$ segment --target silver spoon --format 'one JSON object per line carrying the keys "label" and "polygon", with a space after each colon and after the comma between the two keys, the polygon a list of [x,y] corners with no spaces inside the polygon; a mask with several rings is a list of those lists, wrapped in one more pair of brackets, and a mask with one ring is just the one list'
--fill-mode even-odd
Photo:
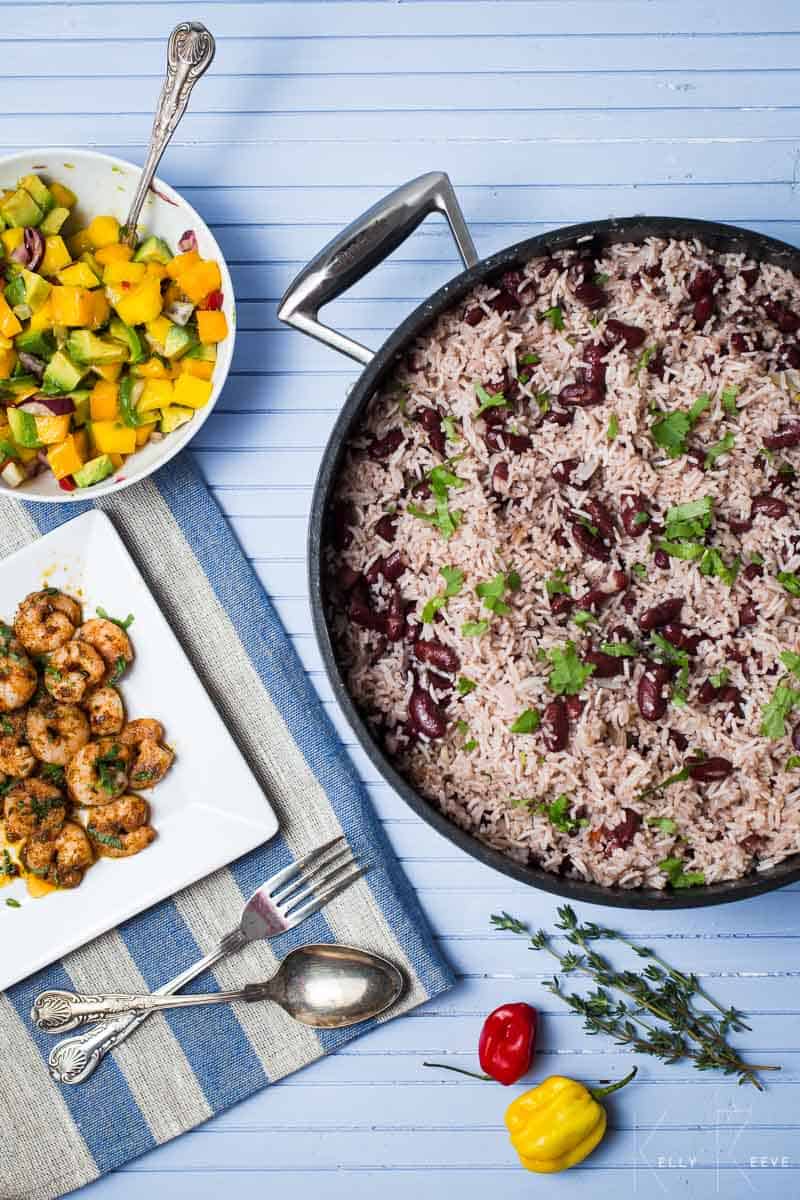
{"label": "silver spoon", "polygon": [[45,991],[37,997],[31,1015],[33,1021],[44,1032],[61,1033],[87,1022],[122,1013],[137,1014],[178,1007],[246,1001],[272,1000],[299,1022],[319,1028],[343,1028],[377,1016],[397,1000],[404,990],[404,979],[398,968],[387,959],[359,949],[342,945],[316,944],[295,949],[284,959],[275,975],[266,982],[250,984],[237,991],[190,995],[118,994],[87,996],[60,990]]}
{"label": "silver spoon", "polygon": [[194,85],[212,62],[215,52],[215,41],[205,26],[197,22],[184,22],[174,28],[168,41],[166,73],[154,119],[148,153],[124,227],[125,232],[124,241],[131,247],[135,247],[138,218],[160,160],[185,111]]}

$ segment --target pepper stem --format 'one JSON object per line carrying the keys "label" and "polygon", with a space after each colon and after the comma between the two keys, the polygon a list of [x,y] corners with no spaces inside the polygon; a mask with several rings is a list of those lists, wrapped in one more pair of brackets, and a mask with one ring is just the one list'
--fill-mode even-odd
{"label": "pepper stem", "polygon": [[480,1074],[455,1066],[444,1064],[428,1062],[427,1061],[422,1063],[422,1066],[448,1070],[476,1079],[483,1081],[492,1081],[492,1077],[486,1074]]}
{"label": "pepper stem", "polygon": [[634,1066],[626,1077],[615,1083],[610,1084],[602,1088],[588,1089],[591,1096],[596,1100],[598,1100],[605,1096],[622,1088],[634,1078],[637,1073],[638,1068]]}

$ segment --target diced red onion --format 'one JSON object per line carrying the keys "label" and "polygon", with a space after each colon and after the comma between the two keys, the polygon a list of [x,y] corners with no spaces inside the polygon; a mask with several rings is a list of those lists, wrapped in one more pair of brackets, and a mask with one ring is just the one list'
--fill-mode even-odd
{"label": "diced red onion", "polygon": [[34,397],[24,401],[17,406],[21,409],[36,416],[65,415],[73,413],[75,409],[74,400],[68,396],[46,396],[38,392]]}
{"label": "diced red onion", "polygon": [[174,301],[163,311],[169,320],[180,326],[185,326],[191,318],[194,310],[194,305],[189,302]]}
{"label": "diced red onion", "polygon": [[40,464],[44,467],[49,467],[49,461],[47,455],[47,450],[43,448],[37,451],[37,458]]}
{"label": "diced red onion", "polygon": [[24,234],[24,245],[28,248],[29,256],[29,270],[36,271],[40,265],[44,256],[46,247],[44,237],[38,229],[31,227],[25,227]]}
{"label": "diced red onion", "polygon": [[27,268],[29,261],[29,252],[23,241],[10,253],[9,258]]}
{"label": "diced red onion", "polygon": [[197,239],[194,230],[191,229],[184,232],[178,243],[179,250],[184,253],[198,249]]}
{"label": "diced red onion", "polygon": [[18,351],[18,357],[20,362],[30,374],[34,375],[40,382],[45,372],[46,366],[44,361],[35,356],[23,351]]}

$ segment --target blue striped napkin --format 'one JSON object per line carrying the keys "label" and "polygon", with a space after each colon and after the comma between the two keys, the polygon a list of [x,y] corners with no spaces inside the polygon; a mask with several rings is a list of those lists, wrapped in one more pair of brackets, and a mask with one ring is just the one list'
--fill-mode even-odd
{"label": "blue striped napkin", "polygon": [[[375,865],[368,875],[298,929],[270,943],[253,944],[192,985],[193,990],[223,989],[268,976],[288,948],[309,941],[347,941],[386,954],[407,971],[409,991],[391,1016],[414,1007],[451,986],[452,978],[343,747],[311,687],[273,608],[189,456],[185,453],[154,477],[96,504],[110,516],[278,814],[282,832],[270,843],[0,994],[0,1172],[3,1200],[45,1200],[65,1194],[196,1125],[366,1031],[314,1031],[291,1021],[273,1005],[189,1009],[155,1016],[112,1054],[83,1086],[61,1088],[50,1080],[45,1062],[53,1040],[33,1030],[28,1017],[34,997],[45,988],[151,990],[206,953],[236,920],[243,899],[274,871],[342,830],[359,857]],[[91,505],[23,505],[0,499],[0,556],[13,552]],[[226,675],[236,686],[219,686]]]}

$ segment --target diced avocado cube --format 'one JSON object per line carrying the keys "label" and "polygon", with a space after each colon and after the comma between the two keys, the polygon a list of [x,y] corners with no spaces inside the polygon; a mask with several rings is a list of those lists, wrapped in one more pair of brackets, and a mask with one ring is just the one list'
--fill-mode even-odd
{"label": "diced avocado cube", "polygon": [[54,207],[45,215],[39,227],[41,233],[45,236],[54,236],[59,234],[63,226],[70,214],[68,208],[62,207]]}
{"label": "diced avocado cube", "polygon": [[77,363],[86,364],[103,364],[121,362],[125,361],[127,357],[126,347],[112,339],[103,339],[87,329],[75,329],[70,333],[66,343],[66,349],[71,358]]}
{"label": "diced avocado cube", "polygon": [[18,181],[18,188],[23,189],[30,195],[41,211],[44,216],[55,206],[55,201],[50,190],[36,174],[30,174],[25,176]]}
{"label": "diced avocado cube", "polygon": [[156,262],[166,266],[174,256],[166,243],[161,238],[150,236],[143,241],[133,256],[133,262]]}
{"label": "diced avocado cube", "polygon": [[165,434],[170,433],[174,431],[192,419],[194,410],[189,408],[177,405],[171,405],[161,410],[160,431]]}
{"label": "diced avocado cube", "polygon": [[88,265],[99,281],[102,281],[103,277],[104,269],[97,260],[95,256],[92,252],[87,250],[80,255],[79,261]]}
{"label": "diced avocado cube", "polygon": [[4,290],[4,296],[8,304],[12,309],[17,306],[26,302],[26,297],[25,282],[21,274],[17,273],[11,277]]}
{"label": "diced avocado cube", "polygon": [[75,406],[72,416],[74,426],[83,426],[88,422],[90,414],[90,401],[91,391],[82,389],[69,393],[69,395]]}
{"label": "diced avocado cube", "polygon": [[113,473],[114,467],[111,457],[107,454],[102,454],[90,460],[86,464],[73,474],[73,480],[79,488],[87,488],[100,482]]}
{"label": "diced avocado cube", "polygon": [[215,344],[206,344],[198,343],[187,352],[185,357],[198,360],[212,362],[216,362],[217,354],[217,349]]}
{"label": "diced avocado cube", "polygon": [[56,349],[55,341],[49,333],[43,330],[25,330],[14,339],[16,350],[47,360],[53,355]]}
{"label": "diced avocado cube", "polygon": [[25,286],[25,297],[23,302],[29,306],[32,312],[35,312],[45,304],[51,291],[51,284],[42,276],[23,268],[20,274]]}
{"label": "diced avocado cube", "polygon": [[7,411],[7,418],[15,442],[26,448],[39,448],[42,444],[37,435],[36,423],[34,415],[22,409],[15,407],[10,407]]}
{"label": "diced avocado cube", "polygon": [[189,328],[172,324],[164,341],[164,355],[169,359],[178,358],[189,350],[196,341],[196,337]]}
{"label": "diced avocado cube", "polygon": [[115,317],[110,320],[109,328],[110,336],[127,346],[129,353],[129,361],[132,365],[145,360],[148,356],[142,340],[134,327],[128,325],[119,318]]}
{"label": "diced avocado cube", "polygon": [[59,350],[53,355],[45,371],[42,383],[42,391],[51,394],[57,394],[75,391],[85,372],[85,368],[75,364],[63,350]]}
{"label": "diced avocado cube", "polygon": [[16,398],[20,399],[38,390],[38,383],[36,377],[32,375],[20,374],[7,381],[4,380],[2,386],[4,391],[9,392]]}
{"label": "diced avocado cube", "polygon": [[43,212],[28,192],[24,188],[20,188],[0,205],[0,212],[6,224],[11,227],[38,226],[42,220]]}

